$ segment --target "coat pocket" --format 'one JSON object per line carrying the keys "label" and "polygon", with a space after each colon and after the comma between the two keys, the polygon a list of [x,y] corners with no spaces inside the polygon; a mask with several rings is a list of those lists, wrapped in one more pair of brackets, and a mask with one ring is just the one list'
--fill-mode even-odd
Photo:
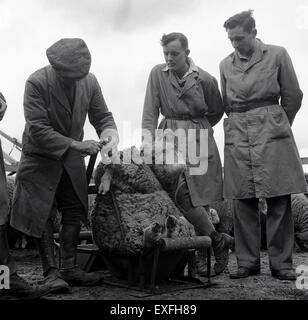
{"label": "coat pocket", "polygon": [[230,118],[225,118],[223,122],[224,131],[225,145],[226,146],[233,146],[234,144],[234,130],[233,130]]}
{"label": "coat pocket", "polygon": [[269,112],[268,115],[269,115],[270,129],[271,138],[274,139],[282,139],[290,137],[291,130],[289,121],[287,116],[285,112],[281,107],[273,112]]}
{"label": "coat pocket", "polygon": [[255,95],[259,97],[266,96],[276,96],[280,91],[280,87],[278,81],[278,68],[272,68],[274,69],[256,70],[255,70],[253,74],[249,76],[246,80],[249,88],[248,93],[249,95],[253,96]]}

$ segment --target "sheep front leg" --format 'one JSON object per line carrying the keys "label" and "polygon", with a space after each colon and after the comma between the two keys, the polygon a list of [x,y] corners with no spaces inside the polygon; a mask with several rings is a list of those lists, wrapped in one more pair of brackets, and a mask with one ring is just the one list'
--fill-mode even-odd
{"label": "sheep front leg", "polygon": [[98,192],[99,194],[103,194],[104,195],[109,192],[112,179],[113,175],[113,170],[111,167],[107,167],[105,172],[103,176],[101,178],[100,187],[99,185]]}

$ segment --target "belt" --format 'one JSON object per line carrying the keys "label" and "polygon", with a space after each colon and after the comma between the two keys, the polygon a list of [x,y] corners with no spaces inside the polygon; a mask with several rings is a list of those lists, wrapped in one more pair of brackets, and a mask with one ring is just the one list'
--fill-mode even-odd
{"label": "belt", "polygon": [[228,113],[233,112],[240,112],[238,113],[244,112],[255,109],[271,105],[275,105],[279,104],[279,101],[277,100],[269,100],[265,101],[257,102],[253,103],[249,103],[244,105],[235,105],[229,106],[226,108],[226,112]]}
{"label": "belt", "polygon": [[205,115],[194,116],[188,115],[176,115],[172,116],[165,116],[165,119],[178,120],[197,120],[204,119],[205,117]]}

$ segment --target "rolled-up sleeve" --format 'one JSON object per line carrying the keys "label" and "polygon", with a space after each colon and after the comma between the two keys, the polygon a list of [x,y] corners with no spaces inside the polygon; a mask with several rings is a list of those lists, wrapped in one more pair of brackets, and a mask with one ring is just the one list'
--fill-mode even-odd
{"label": "rolled-up sleeve", "polygon": [[288,117],[290,124],[292,124],[297,113],[301,106],[302,98],[303,98],[303,94],[299,86],[298,80],[290,57],[287,51],[283,48],[279,55],[279,67],[278,80],[280,85],[281,105],[284,109]]}

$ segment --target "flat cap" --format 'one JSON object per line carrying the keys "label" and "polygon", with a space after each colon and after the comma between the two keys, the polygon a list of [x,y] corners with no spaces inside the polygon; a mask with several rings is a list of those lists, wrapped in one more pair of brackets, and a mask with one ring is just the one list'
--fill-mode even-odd
{"label": "flat cap", "polygon": [[66,38],[58,41],[48,48],[46,52],[47,57],[50,63],[53,68],[58,74],[64,78],[73,79],[80,79],[87,75],[89,71],[91,64],[91,55],[87,46],[83,39],[75,38]]}

